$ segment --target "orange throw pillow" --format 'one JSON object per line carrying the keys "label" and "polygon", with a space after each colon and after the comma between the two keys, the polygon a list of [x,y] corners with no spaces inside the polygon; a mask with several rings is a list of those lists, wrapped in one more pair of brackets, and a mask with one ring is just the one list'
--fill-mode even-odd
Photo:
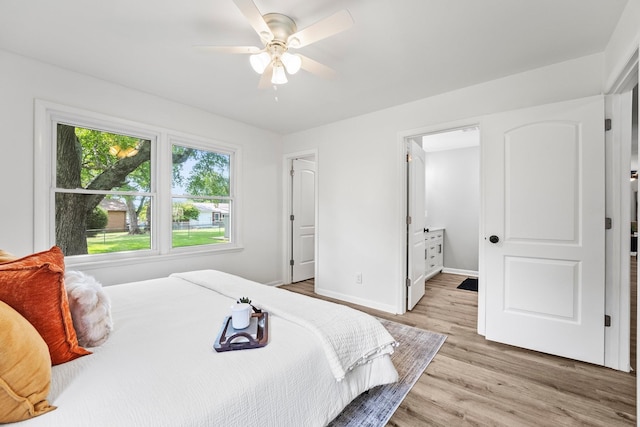
{"label": "orange throw pillow", "polygon": [[51,374],[51,361],[47,345],[33,326],[16,311],[0,300],[0,423],[9,423],[28,419],[45,413],[57,409],[46,400],[50,388]]}
{"label": "orange throw pillow", "polygon": [[60,364],[91,353],[79,346],[73,325],[66,291],[64,285],[64,256],[59,248],[54,246],[49,250],[34,254],[9,262],[0,264],[0,299],[10,306],[31,323],[42,337],[48,346],[52,365]]}

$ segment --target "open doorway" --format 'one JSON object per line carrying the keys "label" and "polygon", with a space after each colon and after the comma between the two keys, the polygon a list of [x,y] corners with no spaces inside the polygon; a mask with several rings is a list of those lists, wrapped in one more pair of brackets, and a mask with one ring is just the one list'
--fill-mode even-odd
{"label": "open doorway", "polygon": [[443,229],[443,250],[444,254],[443,269],[449,273],[474,276],[478,275],[479,244],[478,246],[480,201],[480,135],[478,125],[422,135],[422,146],[426,153],[426,167],[425,228],[430,230]]}
{"label": "open doorway", "polygon": [[[423,293],[418,293],[414,287],[421,286],[427,280],[442,271],[467,276],[477,276],[479,261],[480,167],[480,137],[478,124],[426,129],[404,137],[404,142],[408,147],[417,146],[424,152],[423,170],[421,175],[422,183],[412,183],[413,152],[409,148],[406,165],[407,191],[406,275],[407,292],[405,309],[410,309]],[[413,250],[419,247],[417,233],[424,240],[420,250]],[[417,195],[414,189],[419,189],[422,193]],[[416,207],[417,199],[423,204]]]}
{"label": "open doorway", "polygon": [[317,246],[317,157],[315,152],[291,154],[284,159],[285,179],[285,194],[287,194],[285,206],[286,219],[285,232],[286,252],[285,283],[298,282],[315,278],[316,270]]}

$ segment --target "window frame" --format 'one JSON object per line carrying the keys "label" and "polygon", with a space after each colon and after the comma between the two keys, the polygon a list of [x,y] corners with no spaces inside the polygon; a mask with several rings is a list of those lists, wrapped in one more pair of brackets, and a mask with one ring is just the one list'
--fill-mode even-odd
{"label": "window frame", "polygon": [[[229,155],[229,196],[202,196],[204,197],[191,196],[196,199],[211,197],[218,199],[228,200],[230,206],[229,221],[231,229],[229,233],[230,239],[230,243],[221,243],[209,245],[173,247],[172,236],[170,235],[170,240],[168,244],[172,251],[176,253],[189,252],[198,247],[234,247],[238,234],[236,209],[237,197],[237,174],[235,170],[238,166],[237,157],[237,153],[229,147],[223,147],[219,145],[214,148],[207,144],[205,140],[185,136],[171,133],[167,137],[167,145],[169,165],[168,167],[171,172],[173,167],[172,156],[172,147],[175,145],[199,150],[219,153]],[[167,212],[172,213],[174,197],[179,198],[186,195],[174,194],[170,181],[169,188],[169,201],[171,205]]]}
{"label": "window frame", "polygon": [[[136,263],[145,259],[152,260],[160,258],[194,255],[208,253],[224,253],[242,250],[240,218],[241,206],[240,193],[240,179],[241,151],[240,147],[208,138],[188,134],[168,129],[36,99],[35,104],[34,148],[34,229],[33,243],[35,251],[47,250],[55,244],[55,224],[56,132],[57,123],[61,123],[147,139],[152,142],[151,161],[151,187],[149,193],[155,200],[151,221],[151,248],[147,250],[66,256],[65,263],[70,266],[88,266],[117,261],[121,263]],[[219,152],[230,155],[230,196],[233,208],[230,213],[231,228],[230,232],[231,242],[215,244],[172,248],[172,148],[173,143],[203,150]]]}

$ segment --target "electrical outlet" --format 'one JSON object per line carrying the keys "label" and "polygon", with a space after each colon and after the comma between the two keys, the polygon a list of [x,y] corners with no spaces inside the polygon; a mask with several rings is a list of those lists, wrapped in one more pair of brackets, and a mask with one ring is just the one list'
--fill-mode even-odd
{"label": "electrical outlet", "polygon": [[362,284],[362,274],[361,272],[357,272],[355,278],[356,285],[357,284]]}

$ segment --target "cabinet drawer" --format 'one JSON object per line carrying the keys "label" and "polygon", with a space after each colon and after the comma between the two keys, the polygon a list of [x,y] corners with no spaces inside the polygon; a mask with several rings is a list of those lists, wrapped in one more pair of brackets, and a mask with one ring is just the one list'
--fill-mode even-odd
{"label": "cabinet drawer", "polygon": [[427,251],[427,258],[434,255],[441,254],[442,254],[443,250],[443,248],[442,241],[436,241],[434,242],[429,242],[426,247]]}
{"label": "cabinet drawer", "polygon": [[426,232],[424,236],[425,240],[425,269],[426,277],[429,278],[436,274],[443,269],[443,254],[444,250],[443,245],[444,230],[433,230],[435,231]]}
{"label": "cabinet drawer", "polygon": [[432,261],[426,264],[426,266],[425,271],[428,273],[440,267],[440,266],[441,265],[434,261]]}
{"label": "cabinet drawer", "polygon": [[441,253],[437,253],[433,259],[433,260],[436,264],[437,265],[442,266],[443,264],[443,254]]}
{"label": "cabinet drawer", "polygon": [[438,239],[442,239],[443,237],[443,233],[440,231],[436,232],[430,232],[425,234],[425,240],[428,241],[432,241]]}

